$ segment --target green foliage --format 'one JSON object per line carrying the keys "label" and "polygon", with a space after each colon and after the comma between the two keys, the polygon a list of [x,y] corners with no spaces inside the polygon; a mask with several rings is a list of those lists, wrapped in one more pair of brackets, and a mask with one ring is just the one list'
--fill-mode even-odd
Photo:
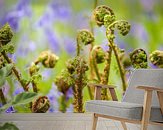
{"label": "green foliage", "polygon": [[18,130],[20,129],[13,124],[11,123],[6,123],[2,126],[0,126],[0,130]]}
{"label": "green foliage", "polygon": [[40,74],[36,74],[31,77],[31,81],[36,84],[40,82],[42,79],[42,75]]}
{"label": "green foliage", "polygon": [[7,64],[6,66],[0,69],[0,78],[1,76],[0,81],[0,88],[3,86],[6,80],[6,77],[9,76],[9,73],[10,75],[13,67],[13,64]]}
{"label": "green foliage", "polygon": [[64,113],[68,110],[67,109],[70,105],[71,103],[72,105],[72,98],[67,99],[67,95],[61,95],[58,100],[59,104],[59,110]]}
{"label": "green foliage", "polygon": [[1,111],[9,107],[10,106],[14,106],[23,105],[31,102],[39,95],[37,93],[31,92],[23,92],[15,96],[14,97],[12,100],[2,107],[0,109]]}
{"label": "green foliage", "polygon": [[8,53],[13,54],[15,49],[14,48],[14,44],[10,43],[12,44],[8,44],[4,45],[0,48],[0,53],[3,52],[3,51]]}
{"label": "green foliage", "polygon": [[33,92],[24,92],[22,93],[21,93],[15,96],[12,102],[12,105],[16,106],[14,105],[19,105],[26,104],[30,102],[35,98],[39,95],[38,94]]}

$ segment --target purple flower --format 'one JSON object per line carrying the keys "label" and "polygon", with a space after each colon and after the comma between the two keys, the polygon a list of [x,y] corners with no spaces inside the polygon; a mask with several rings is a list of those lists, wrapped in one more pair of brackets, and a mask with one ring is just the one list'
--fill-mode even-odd
{"label": "purple flower", "polygon": [[54,51],[55,53],[60,52],[60,47],[58,41],[58,37],[57,39],[56,35],[54,31],[51,31],[53,30],[49,28],[45,28],[44,32],[45,30],[45,34],[47,38],[48,42],[50,46],[50,49]]}
{"label": "purple flower", "polygon": [[62,95],[60,94],[62,93],[58,92],[57,87],[53,84],[51,89],[47,96],[49,98],[50,102],[50,107],[49,112],[54,112],[58,111],[59,106],[58,102],[58,98]]}
{"label": "purple flower", "polygon": [[[73,27],[75,28],[76,26],[76,30],[77,29],[90,28],[89,21],[89,16],[87,16],[83,15],[83,12],[81,12],[77,14],[73,14],[75,15],[74,18],[70,19],[73,20],[69,23],[73,23]],[[75,21],[75,22],[74,23],[74,21]],[[80,23],[80,24],[79,25],[79,23]]]}
{"label": "purple flower", "polygon": [[71,105],[67,108],[66,112],[73,112],[74,107],[73,104],[69,104]]}
{"label": "purple flower", "polygon": [[9,113],[15,113],[17,111],[15,111],[13,106],[10,107],[4,112]]}
{"label": "purple flower", "polygon": [[46,69],[42,72],[43,80],[47,81],[45,80],[48,80],[52,75],[52,71],[50,69]]}
{"label": "purple flower", "polygon": [[36,48],[36,43],[34,41],[30,41],[28,42],[29,44],[28,45],[28,49],[31,53],[31,51],[35,51],[37,47]]}
{"label": "purple flower", "polygon": [[101,46],[102,48],[105,52],[109,50],[109,47],[107,41],[103,41],[105,42],[102,42]]}
{"label": "purple flower", "polygon": [[26,16],[30,17],[32,13],[31,8],[29,5],[29,0],[20,0],[16,6],[17,7],[13,10],[4,15],[4,17],[2,23],[2,24],[6,24],[4,23],[8,22],[14,31],[18,31],[19,27],[19,21],[20,21],[22,17]]}
{"label": "purple flower", "polygon": [[151,63],[150,62],[149,66],[154,69],[158,68],[158,67]]}
{"label": "purple flower", "polygon": [[66,94],[66,100],[70,100],[68,99],[73,98],[73,91],[72,87],[70,87]]}
{"label": "purple flower", "polygon": [[15,12],[11,12],[6,15],[4,19],[3,17],[4,21],[2,22],[4,23],[8,22],[13,30],[16,31],[18,30],[20,17],[19,14],[19,12],[18,14],[15,10]]}
{"label": "purple flower", "polygon": [[64,39],[64,46],[66,51],[70,54],[74,54],[76,50],[76,41],[70,38],[67,37],[62,39]]}
{"label": "purple flower", "polygon": [[3,88],[2,86],[2,88],[3,93],[6,97],[8,95],[10,88],[10,87],[6,82]]}
{"label": "purple flower", "polygon": [[61,19],[68,19],[71,15],[71,11],[69,7],[64,4],[65,5],[58,3],[55,2],[57,1],[53,1],[53,2],[49,4],[49,6],[51,9],[53,13],[53,17]]}
{"label": "purple flower", "polygon": [[13,96],[14,96],[25,91],[24,90],[22,87],[16,87],[14,93],[13,91]]}
{"label": "purple flower", "polygon": [[144,10],[148,11],[152,11],[155,4],[155,1],[157,0],[140,0],[141,5],[143,6]]}
{"label": "purple flower", "polygon": [[40,27],[44,27],[51,26],[54,21],[53,22],[54,18],[49,11],[46,11],[40,18],[36,23],[36,26]]}
{"label": "purple flower", "polygon": [[144,43],[148,43],[149,39],[148,33],[146,29],[145,30],[144,26],[138,23],[133,23],[132,26],[130,33],[131,31],[131,35],[132,35],[138,39],[139,39],[141,43],[142,45],[142,41]]}
{"label": "purple flower", "polygon": [[24,8],[25,8],[30,4],[30,0],[19,0],[16,6],[16,10],[24,10]]}

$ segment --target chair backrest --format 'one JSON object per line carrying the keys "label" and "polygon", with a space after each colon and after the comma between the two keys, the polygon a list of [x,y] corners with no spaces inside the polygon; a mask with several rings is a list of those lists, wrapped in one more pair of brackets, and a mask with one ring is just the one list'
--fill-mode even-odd
{"label": "chair backrest", "polygon": [[[147,86],[151,86],[156,87],[163,88],[163,69],[136,69],[132,74],[129,80],[128,88],[127,89],[122,101],[128,102],[135,103],[143,104],[144,98],[144,91],[136,88],[138,86],[144,85]],[[153,93],[152,106],[159,106],[158,98],[156,92]]]}

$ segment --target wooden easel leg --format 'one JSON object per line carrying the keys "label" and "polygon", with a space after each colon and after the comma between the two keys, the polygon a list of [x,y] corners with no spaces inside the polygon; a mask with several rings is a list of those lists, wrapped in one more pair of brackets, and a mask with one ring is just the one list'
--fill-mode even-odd
{"label": "wooden easel leg", "polygon": [[98,118],[95,114],[94,112],[93,117],[93,119],[92,130],[96,130],[96,129]]}

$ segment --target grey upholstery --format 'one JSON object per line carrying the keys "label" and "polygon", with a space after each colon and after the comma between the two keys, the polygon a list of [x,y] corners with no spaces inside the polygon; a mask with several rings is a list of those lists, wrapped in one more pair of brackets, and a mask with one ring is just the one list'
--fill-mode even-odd
{"label": "grey upholstery", "polygon": [[[160,88],[162,87],[163,89],[163,69],[138,69],[134,71],[129,81],[128,89],[127,90],[123,98],[122,102],[111,101],[93,100],[87,101],[86,106],[86,110],[95,113],[100,114],[117,117],[128,119],[137,120],[141,120],[142,116],[143,105],[144,97],[144,92],[145,91],[136,89],[137,86],[150,86],[154,87],[155,86]],[[153,95],[152,104],[152,108],[150,120],[152,121],[159,122],[163,122],[163,116],[161,113],[160,107],[158,101],[158,99],[156,93]]]}
{"label": "grey upholstery", "polygon": [[[136,89],[137,86],[149,86],[163,88],[163,69],[139,69],[135,70],[131,76],[131,78],[129,80],[129,84],[126,92],[122,101],[127,102],[143,104],[144,95],[144,91],[139,89]],[[159,106],[158,99],[156,93],[153,94],[152,106]]]}
{"label": "grey upholstery", "polygon": [[[142,116],[143,105],[142,104],[132,103],[125,102],[109,101],[93,100],[89,101],[88,101],[86,105],[86,110],[91,112],[100,114],[104,115],[108,115],[110,116],[122,118],[132,120],[141,120]],[[150,120],[152,121],[159,122],[163,122],[163,116],[161,114],[160,108],[158,107],[153,107],[151,112],[151,116]]]}

